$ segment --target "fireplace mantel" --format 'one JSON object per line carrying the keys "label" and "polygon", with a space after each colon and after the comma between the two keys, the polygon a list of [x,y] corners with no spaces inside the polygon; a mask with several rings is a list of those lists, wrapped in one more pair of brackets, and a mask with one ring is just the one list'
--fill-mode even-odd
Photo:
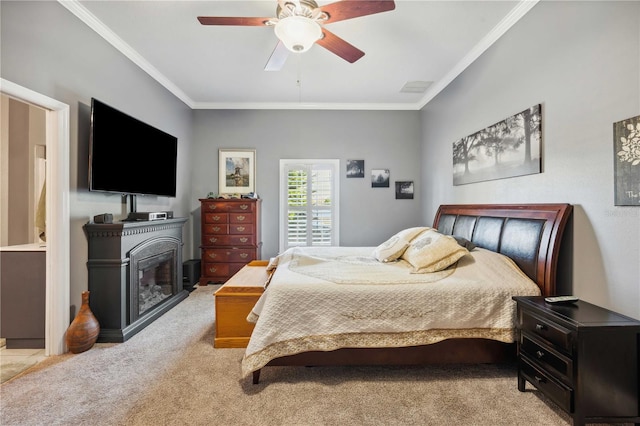
{"label": "fireplace mantel", "polygon": [[[83,226],[88,239],[88,285],[90,293],[90,307],[100,324],[101,330],[97,342],[124,342],[188,296],[182,285],[182,230],[187,218],[173,218],[164,220],[152,221],[120,222],[108,224],[87,223]],[[143,273],[139,271],[139,265],[146,265],[152,262],[154,254],[158,256],[158,262],[169,263],[164,269],[168,270],[171,277],[171,294],[156,305],[140,314],[138,302],[139,293],[137,277]]]}

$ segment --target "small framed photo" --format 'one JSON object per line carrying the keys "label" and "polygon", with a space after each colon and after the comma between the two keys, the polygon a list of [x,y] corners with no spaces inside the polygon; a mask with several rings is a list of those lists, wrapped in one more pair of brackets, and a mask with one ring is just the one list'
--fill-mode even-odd
{"label": "small framed photo", "polygon": [[371,182],[372,188],[388,188],[390,181],[390,173],[389,169],[372,169],[371,178]]}
{"label": "small framed photo", "polygon": [[414,181],[395,181],[395,199],[414,199]]}
{"label": "small framed photo", "polygon": [[219,194],[247,194],[256,192],[256,187],[255,183],[256,175],[256,149],[219,149]]}
{"label": "small framed photo", "polygon": [[346,177],[349,178],[364,178],[365,169],[364,168],[364,160],[347,160],[347,164]]}

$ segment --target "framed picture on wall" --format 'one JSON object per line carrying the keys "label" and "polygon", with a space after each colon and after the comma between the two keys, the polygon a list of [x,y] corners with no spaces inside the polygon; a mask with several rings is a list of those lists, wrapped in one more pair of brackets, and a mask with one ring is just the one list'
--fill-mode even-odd
{"label": "framed picture on wall", "polygon": [[637,116],[614,123],[613,127],[614,137],[614,171],[615,193],[615,205],[620,206],[640,206],[640,116]]}
{"label": "framed picture on wall", "polygon": [[389,188],[390,178],[390,173],[389,169],[372,169],[371,176],[371,184],[372,188]]}
{"label": "framed picture on wall", "polygon": [[256,176],[256,149],[219,149],[219,194],[241,194],[256,193],[256,188],[255,182]]}
{"label": "framed picture on wall", "polygon": [[364,178],[364,160],[347,160],[347,164],[346,177],[349,178]]}
{"label": "framed picture on wall", "polygon": [[414,199],[414,185],[413,181],[395,181],[395,199]]}

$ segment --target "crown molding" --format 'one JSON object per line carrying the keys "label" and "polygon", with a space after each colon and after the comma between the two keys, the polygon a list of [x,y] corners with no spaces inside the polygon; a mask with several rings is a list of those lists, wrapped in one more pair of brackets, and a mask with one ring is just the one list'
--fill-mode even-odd
{"label": "crown molding", "polygon": [[419,104],[413,103],[323,103],[277,102],[270,103],[252,102],[221,103],[199,102],[192,106],[193,109],[219,109],[234,110],[245,109],[258,110],[262,109],[285,110],[420,110]]}
{"label": "crown molding", "polygon": [[425,95],[419,103],[418,109],[422,108],[452,82],[458,76],[500,38],[541,0],[521,0],[510,12],[506,17],[502,20],[460,61],[442,78],[430,86],[425,93]]}
{"label": "crown molding", "polygon": [[148,74],[188,106],[193,109],[239,109],[322,110],[420,110],[444,89],[537,4],[541,0],[522,0],[460,61],[441,79],[431,84],[420,101],[411,103],[301,103],[297,102],[283,103],[253,102],[245,103],[233,102],[229,103],[205,102],[195,102],[182,90],[165,76],[136,51],[76,0],[58,0],[59,3],[67,9]]}
{"label": "crown molding", "polygon": [[134,49],[123,40],[87,9],[76,0],[58,0],[58,3],[62,5],[102,37],[114,47],[158,82],[188,106],[192,108],[193,102],[189,96],[165,76]]}

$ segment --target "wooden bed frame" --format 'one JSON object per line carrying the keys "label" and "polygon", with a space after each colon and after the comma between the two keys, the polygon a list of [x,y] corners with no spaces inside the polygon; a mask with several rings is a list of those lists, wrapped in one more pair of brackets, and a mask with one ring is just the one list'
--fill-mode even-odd
{"label": "wooden bed frame", "polygon": [[[445,234],[466,238],[477,246],[509,256],[540,288],[543,296],[556,295],[556,280],[558,261],[563,234],[572,212],[572,206],[568,204],[533,204],[517,205],[513,204],[495,205],[478,204],[474,205],[441,205],[435,217],[433,227]],[[516,344],[476,338],[463,339],[446,339],[435,344],[407,347],[377,348],[344,348],[332,351],[310,351],[271,360],[266,366],[376,365],[410,365],[468,363],[497,363],[515,360]],[[253,372],[253,383],[258,384],[261,369]]]}

